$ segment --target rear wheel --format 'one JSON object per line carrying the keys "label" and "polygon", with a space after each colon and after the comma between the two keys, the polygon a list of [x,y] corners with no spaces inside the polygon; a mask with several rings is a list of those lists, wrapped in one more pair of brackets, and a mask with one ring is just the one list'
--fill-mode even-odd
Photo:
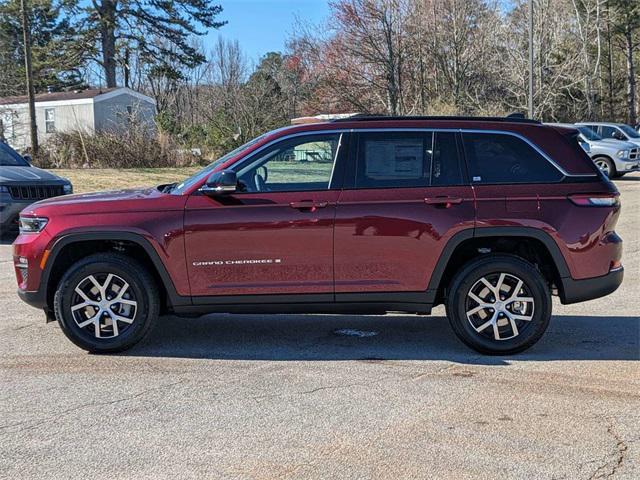
{"label": "rear wheel", "polygon": [[453,279],[447,301],[447,312],[451,326],[458,337],[466,344],[481,353],[495,355],[505,355],[521,352],[536,343],[544,333],[549,323],[551,314],[551,301],[549,288],[543,276],[528,262],[516,256],[496,254],[481,257],[468,263]]}
{"label": "rear wheel", "polygon": [[594,162],[599,169],[609,178],[614,178],[617,174],[615,166],[613,162],[609,158],[605,157],[595,157]]}
{"label": "rear wheel", "polygon": [[55,293],[54,304],[56,318],[66,336],[79,347],[91,352],[102,353],[116,352],[128,349],[143,339],[158,316],[159,312],[159,295],[154,279],[145,268],[129,257],[109,253],[92,255],[75,263],[63,277]]}

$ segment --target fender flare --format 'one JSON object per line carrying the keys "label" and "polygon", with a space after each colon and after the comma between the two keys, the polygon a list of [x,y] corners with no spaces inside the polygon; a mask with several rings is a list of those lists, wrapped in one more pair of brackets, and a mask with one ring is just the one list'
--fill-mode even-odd
{"label": "fender flare", "polygon": [[[452,257],[456,249],[465,241],[476,238],[501,237],[525,237],[535,239],[539,241],[546,247],[554,262],[560,276],[560,283],[563,283],[565,278],[572,278],[566,261],[557,244],[550,235],[542,230],[531,227],[510,227],[490,227],[470,228],[456,233],[447,243],[433,271],[428,287],[428,291],[431,298],[435,299],[436,294],[440,286],[444,272]],[[557,287],[563,288],[563,284]]]}
{"label": "fender flare", "polygon": [[80,232],[64,234],[55,239],[50,249],[49,257],[41,276],[39,291],[42,296],[42,302],[46,306],[49,287],[49,279],[57,258],[64,248],[71,244],[86,241],[125,241],[134,243],[144,249],[149,257],[157,272],[167,293],[167,300],[170,306],[191,305],[191,297],[182,296],[178,294],[172,279],[153,245],[141,234],[125,231],[98,231],[96,232]]}

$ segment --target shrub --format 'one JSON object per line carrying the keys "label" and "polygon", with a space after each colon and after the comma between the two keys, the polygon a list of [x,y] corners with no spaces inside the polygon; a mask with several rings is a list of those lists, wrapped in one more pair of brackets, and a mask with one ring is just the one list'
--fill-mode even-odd
{"label": "shrub", "polygon": [[58,133],[43,145],[42,152],[36,162],[44,167],[69,168],[133,168],[178,167],[195,165],[201,163],[202,159],[192,154],[190,149],[183,149],[176,145],[170,135],[150,133],[143,129],[133,128],[125,133],[109,132],[102,132],[91,134],[80,131]]}

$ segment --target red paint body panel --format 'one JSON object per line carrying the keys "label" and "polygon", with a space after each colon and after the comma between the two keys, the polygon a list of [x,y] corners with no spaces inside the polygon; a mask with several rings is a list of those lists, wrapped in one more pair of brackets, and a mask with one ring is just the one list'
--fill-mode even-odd
{"label": "red paint body panel", "polygon": [[[471,187],[446,187],[356,190],[346,190],[341,194],[338,204],[335,233],[335,268],[336,292],[426,291],[433,270],[448,240],[459,231],[474,228],[474,215],[473,192]],[[440,196],[459,197],[463,201],[450,207],[426,204],[425,199]]]}
{"label": "red paint body panel", "polygon": [[[333,225],[338,191],[315,192],[257,193],[230,195],[224,202],[201,195],[189,197],[185,211],[186,253],[192,294],[196,296],[251,294],[333,293]],[[290,203],[312,200],[323,206],[314,210],[293,208]],[[235,264],[239,260],[268,261],[264,263]]]}
{"label": "red paint body panel", "polygon": [[[23,214],[47,217],[50,221],[41,235],[24,234],[19,236],[14,243],[14,255],[29,258],[29,264],[39,264],[45,249],[51,249],[57,240],[67,235],[75,233],[110,231],[118,231],[138,234],[150,242],[168,271],[179,295],[189,296],[190,292],[185,262],[183,227],[184,208],[187,197],[165,194],[152,187],[151,189],[71,195],[43,201],[32,205],[25,210]],[[40,269],[33,269],[30,273],[25,290],[37,290],[40,280]]]}

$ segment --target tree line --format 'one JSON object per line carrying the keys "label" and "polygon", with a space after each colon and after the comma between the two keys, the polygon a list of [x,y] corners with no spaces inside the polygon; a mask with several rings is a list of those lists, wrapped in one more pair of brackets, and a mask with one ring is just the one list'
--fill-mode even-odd
{"label": "tree line", "polygon": [[[293,26],[271,26],[293,30],[283,51],[269,53],[254,64],[246,58],[240,43],[221,39],[205,44],[203,34],[217,28],[224,37],[224,14],[221,5],[204,0],[157,1],[137,0],[31,0],[27,2],[33,46],[33,70],[36,91],[76,89],[98,82],[107,87],[127,86],[149,94],[157,100],[157,121],[160,131],[184,145],[228,149],[268,129],[287,124],[293,117],[323,113],[359,112],[398,115],[498,115],[527,110],[528,80],[528,0],[332,0],[328,17],[320,24],[310,24],[301,19]],[[534,92],[534,117],[548,121],[609,120],[634,124],[638,121],[637,66],[640,47],[640,3],[636,0],[533,0]],[[0,97],[25,93],[20,0],[0,0]]]}

